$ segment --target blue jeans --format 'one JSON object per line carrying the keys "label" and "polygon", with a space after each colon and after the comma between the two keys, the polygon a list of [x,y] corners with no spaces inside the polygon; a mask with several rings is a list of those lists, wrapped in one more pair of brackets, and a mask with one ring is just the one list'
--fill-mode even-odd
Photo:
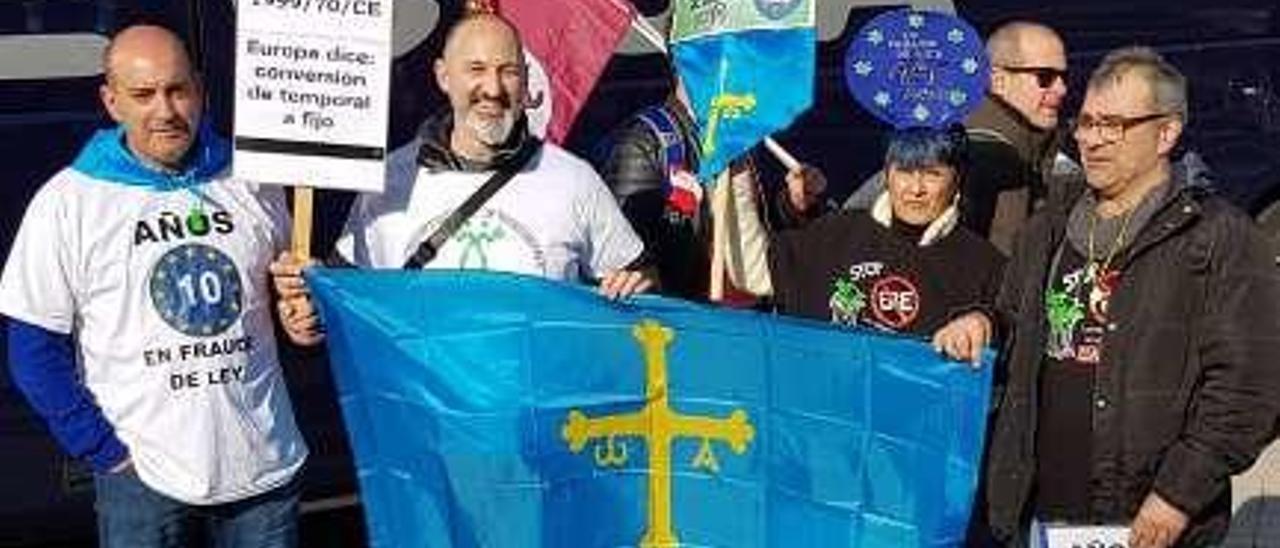
{"label": "blue jeans", "polygon": [[244,500],[209,506],[190,505],[171,499],[148,488],[131,469],[115,474],[97,474],[95,478],[96,502],[100,548],[182,548],[193,547],[226,548],[296,548],[298,541],[297,521],[301,472],[288,483],[273,490]]}

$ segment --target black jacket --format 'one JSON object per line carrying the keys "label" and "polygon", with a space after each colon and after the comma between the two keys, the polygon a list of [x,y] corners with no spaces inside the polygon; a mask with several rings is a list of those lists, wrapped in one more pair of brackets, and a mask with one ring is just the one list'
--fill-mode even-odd
{"label": "black jacket", "polygon": [[[1275,369],[1280,350],[1280,285],[1271,251],[1249,219],[1203,187],[1187,185],[1176,177],[1169,195],[1118,260],[1124,274],[1111,300],[1101,358],[1106,367],[1099,369],[1093,393],[1091,478],[1089,514],[1094,521],[1128,524],[1152,489],[1192,518],[1179,543],[1184,546],[1201,546],[1221,539],[1230,519],[1230,476],[1247,469],[1271,437],[1280,399],[1280,370]],[[1025,544],[1036,473],[1036,438],[1039,377],[1044,360],[1047,331],[1044,288],[1052,255],[1063,240],[1068,214],[1077,192],[1068,199],[1050,204],[1030,221],[1018,240],[997,304],[1006,343],[1008,383],[999,404],[988,452],[985,487],[987,521],[995,538],[1016,545]]]}
{"label": "black jacket", "polygon": [[[619,202],[622,211],[645,245],[647,261],[656,265],[661,283],[659,290],[663,294],[696,301],[706,300],[709,281],[710,241],[712,237],[709,191],[693,211],[684,210],[671,200],[662,145],[658,135],[635,114],[613,131],[606,142],[607,148],[598,152],[593,159],[602,178]],[[784,184],[775,197],[760,193],[761,218],[768,229],[770,219],[777,219],[780,226],[795,226],[819,215],[821,208],[802,214],[791,211],[784,197],[786,190]],[[663,106],[674,116],[678,131],[685,145],[685,169],[697,174],[699,146],[695,126],[683,107],[672,99]],[[749,153],[734,162],[752,162]]]}
{"label": "black jacket", "polygon": [[[691,300],[705,299],[707,292],[710,257],[706,243],[710,238],[711,222],[707,214],[709,200],[701,200],[694,215],[673,206],[668,202],[667,172],[660,138],[637,116],[632,116],[608,137],[609,148],[593,158],[599,173],[618,201],[623,213],[644,243],[648,260],[658,268],[661,293]],[[696,173],[698,164],[696,139],[692,122],[681,107],[670,101],[665,107],[673,114],[685,146],[686,154],[685,169]]]}
{"label": "black jacket", "polygon": [[965,122],[969,143],[969,167],[962,190],[962,223],[971,230],[987,238],[1003,252],[1010,252],[1018,232],[1031,214],[1035,204],[1044,199],[1049,189],[1047,178],[1058,150],[1058,134],[1032,126],[1022,115],[998,98],[990,96]]}

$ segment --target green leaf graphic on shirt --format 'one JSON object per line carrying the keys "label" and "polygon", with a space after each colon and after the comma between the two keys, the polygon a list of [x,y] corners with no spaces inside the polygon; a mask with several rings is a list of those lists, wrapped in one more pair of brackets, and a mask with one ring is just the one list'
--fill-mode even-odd
{"label": "green leaf graphic on shirt", "polygon": [[856,323],[856,319],[866,304],[866,296],[856,283],[847,277],[838,277],[834,283],[834,290],[829,300],[829,305],[833,313],[833,321],[840,323]]}
{"label": "green leaf graphic on shirt", "polygon": [[[488,270],[488,260],[487,247],[491,244],[504,238],[505,234],[501,226],[492,225],[489,220],[482,220],[478,222],[467,222],[461,230],[457,233],[456,237],[463,245],[459,260],[459,269],[475,268],[482,270]],[[473,260],[476,264],[472,267]]]}
{"label": "green leaf graphic on shirt", "polygon": [[1069,338],[1077,325],[1085,316],[1083,305],[1072,297],[1071,293],[1051,289],[1046,294],[1045,300],[1049,324],[1052,338],[1057,339]]}

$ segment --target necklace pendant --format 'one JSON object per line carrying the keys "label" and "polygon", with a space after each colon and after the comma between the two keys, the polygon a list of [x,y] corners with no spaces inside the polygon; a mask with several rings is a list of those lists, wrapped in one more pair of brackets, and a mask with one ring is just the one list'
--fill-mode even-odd
{"label": "necklace pendant", "polygon": [[186,220],[187,229],[193,234],[198,235],[206,235],[209,231],[209,218],[205,213],[201,204],[197,201],[189,210]]}
{"label": "necklace pendant", "polygon": [[1094,282],[1094,286],[1099,287],[1109,295],[1113,292],[1118,284],[1120,271],[1113,269],[1100,269],[1095,273]]}
{"label": "necklace pendant", "polygon": [[1101,322],[1107,320],[1109,304],[1119,281],[1119,271],[1115,270],[1105,269],[1095,264],[1090,264],[1091,274],[1089,287],[1088,304],[1089,312],[1095,320]]}

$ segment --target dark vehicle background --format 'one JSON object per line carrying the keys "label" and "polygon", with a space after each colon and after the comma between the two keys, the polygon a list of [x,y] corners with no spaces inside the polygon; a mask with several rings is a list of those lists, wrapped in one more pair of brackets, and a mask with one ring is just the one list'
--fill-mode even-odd
{"label": "dark vehicle background", "polygon": [[[1227,0],[1195,2],[1086,0],[1053,3],[1005,0],[958,2],[958,11],[983,33],[1011,18],[1033,18],[1059,28],[1070,51],[1071,89],[1067,113],[1075,112],[1088,72],[1110,48],[1137,43],[1157,46],[1191,78],[1193,108],[1185,148],[1200,154],[1223,193],[1248,211],[1257,212],[1280,199],[1280,56],[1280,6],[1273,0]],[[51,59],[23,58],[22,47],[51,36],[103,37],[136,20],[158,20],[185,34],[206,80],[210,99],[207,113],[223,131],[230,130],[234,39],[234,0],[24,0],[0,2],[0,199],[0,258],[5,258],[27,203],[44,179],[69,162],[91,131],[107,123],[96,96],[101,76],[94,72],[64,76],[33,76],[18,66],[54,64]],[[61,455],[43,427],[13,387],[6,368],[0,376],[0,546],[93,546],[94,531],[90,474]],[[821,37],[814,108],[777,138],[798,156],[825,169],[837,199],[848,193],[880,164],[882,127],[854,106],[844,86],[840,63],[851,35],[866,21],[887,7],[857,7],[857,0],[819,0]],[[303,546],[359,546],[363,541],[353,470],[323,353],[284,347],[284,360],[298,417],[313,451],[304,494]],[[443,101],[430,79],[430,63],[439,48],[440,34],[430,31],[456,18],[462,0],[398,0],[398,57],[393,66],[391,142],[407,142],[424,116]],[[569,139],[568,147],[587,154],[612,126],[637,109],[662,99],[666,92],[660,57],[640,52],[633,36],[610,64]],[[316,254],[326,253],[340,228],[351,193],[322,191],[317,206]],[[668,0],[631,0],[642,13],[653,18],[669,12]],[[765,170],[777,172],[776,162],[764,161]],[[916,3],[949,6],[950,1]]]}

